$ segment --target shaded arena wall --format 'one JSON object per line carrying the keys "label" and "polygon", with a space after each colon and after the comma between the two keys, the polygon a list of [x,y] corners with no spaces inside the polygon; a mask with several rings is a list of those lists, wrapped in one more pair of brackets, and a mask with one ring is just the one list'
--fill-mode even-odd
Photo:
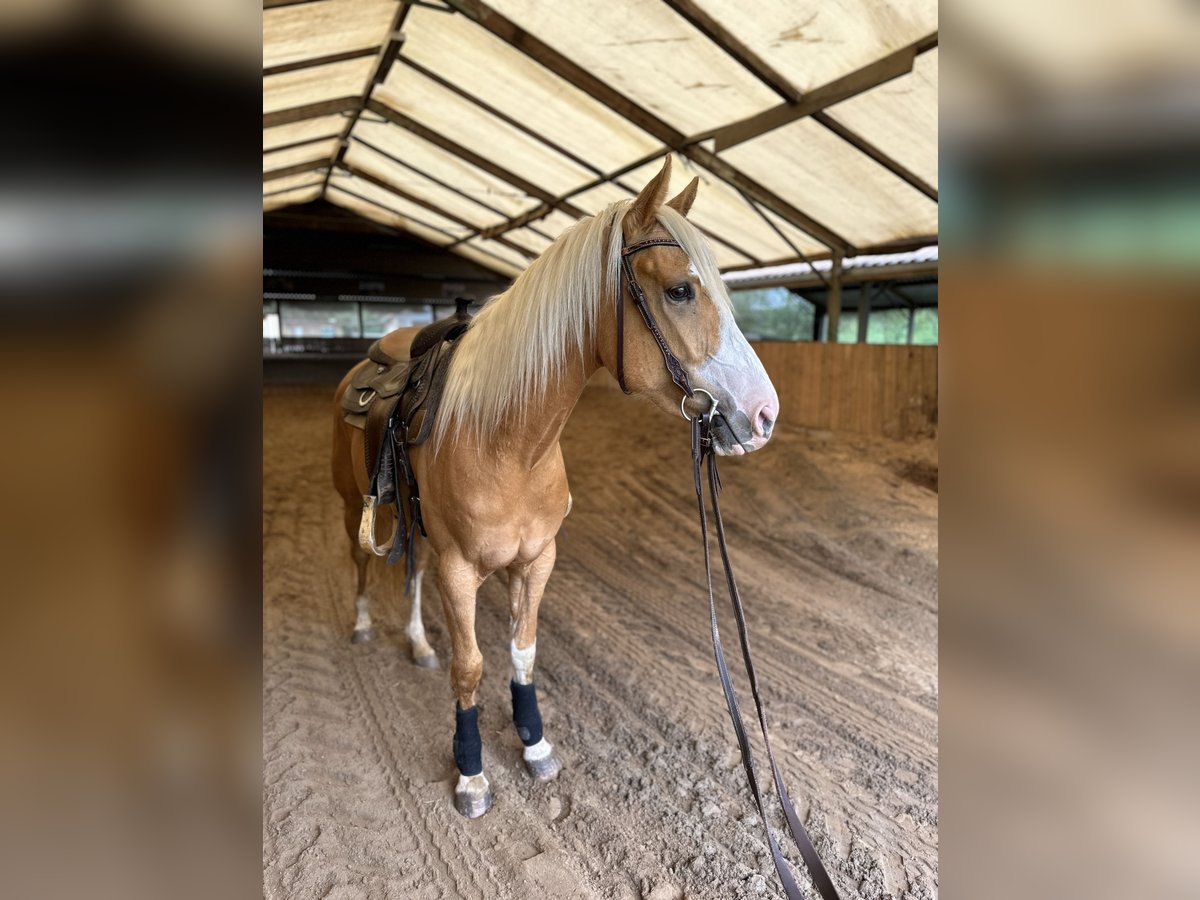
{"label": "shaded arena wall", "polygon": [[938,346],[928,346],[826,343],[773,341],[752,343],[774,384],[780,397],[782,421],[788,424],[837,432],[898,438],[932,435],[936,432],[938,411]]}

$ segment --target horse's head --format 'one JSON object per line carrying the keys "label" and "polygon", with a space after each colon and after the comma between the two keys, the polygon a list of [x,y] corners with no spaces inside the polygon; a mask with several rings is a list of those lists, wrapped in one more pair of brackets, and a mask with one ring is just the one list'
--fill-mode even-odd
{"label": "horse's head", "polygon": [[[646,186],[628,208],[620,225],[625,246],[656,238],[674,239],[682,246],[652,246],[629,256],[636,280],[645,294],[648,306],[673,354],[683,363],[693,387],[710,393],[723,414],[714,420],[714,443],[718,453],[737,455],[757,449],[768,441],[779,412],[778,396],[762,365],[735,322],[731,304],[705,237],[685,219],[696,196],[699,178],[693,180],[677,197],[665,202],[672,160],[669,155],[660,173]],[[627,390],[647,398],[664,410],[678,416],[682,394],[667,372],[659,346],[634,307],[627,281],[621,279],[619,302],[624,304],[624,377]],[[603,353],[606,368],[616,376],[616,354]],[[615,331],[609,346],[616,348]]]}

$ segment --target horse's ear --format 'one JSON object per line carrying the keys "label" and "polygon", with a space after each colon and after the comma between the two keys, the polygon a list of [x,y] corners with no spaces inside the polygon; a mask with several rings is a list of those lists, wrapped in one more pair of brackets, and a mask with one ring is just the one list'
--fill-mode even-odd
{"label": "horse's ear", "polygon": [[670,206],[682,215],[686,217],[692,206],[698,191],[699,177],[697,176],[676,196],[664,205]]}
{"label": "horse's ear", "polygon": [[630,227],[630,237],[651,229],[655,223],[657,210],[663,205],[669,184],[671,172],[671,156],[667,154],[662,170],[642,190],[635,199],[626,217]]}

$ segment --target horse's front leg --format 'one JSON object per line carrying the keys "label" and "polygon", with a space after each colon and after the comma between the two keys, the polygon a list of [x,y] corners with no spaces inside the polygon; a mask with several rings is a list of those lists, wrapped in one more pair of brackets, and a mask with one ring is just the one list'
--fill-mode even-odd
{"label": "horse's front leg", "polygon": [[531,563],[508,567],[509,587],[513,635],[511,646],[513,669],[511,685],[514,724],[524,745],[524,760],[529,773],[539,780],[552,780],[560,771],[562,765],[544,736],[533,677],[538,611],[545,587],[556,560],[556,547],[553,538],[538,558]]}
{"label": "horse's front leg", "polygon": [[455,762],[460,775],[455,791],[455,808],[466,817],[473,818],[483,815],[492,806],[492,794],[482,766],[482,743],[479,730],[475,693],[482,674],[483,660],[475,638],[475,617],[476,595],[481,579],[475,567],[458,555],[446,553],[439,557],[437,569],[441,596],[451,644],[451,681],[456,700],[456,727],[453,744]]}

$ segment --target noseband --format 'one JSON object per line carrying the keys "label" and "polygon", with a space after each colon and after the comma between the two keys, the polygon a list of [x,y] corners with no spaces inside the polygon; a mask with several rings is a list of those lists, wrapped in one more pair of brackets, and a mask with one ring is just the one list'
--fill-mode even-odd
{"label": "noseband", "polygon": [[[713,420],[721,415],[715,398],[705,389],[693,388],[686,369],[670,348],[656,322],[633,271],[631,256],[654,246],[683,247],[672,238],[652,238],[621,247],[621,267],[634,304],[658,345],[671,380],[685,393],[680,409],[691,423],[694,482],[702,534],[712,642],[724,696],[740,750],[747,781],[764,828],[775,868],[788,900],[804,900],[769,825],[739,704],[735,695],[719,633],[712,572],[708,516],[704,497],[702,468],[707,463],[707,479],[716,535],[750,689],[763,738],[772,778],[790,837],[805,863],[814,885],[824,900],[840,900],[839,895],[791,801],[774,756],[749,645],[745,618],[729,555],[718,498],[721,486],[712,443]],[[624,294],[619,290],[617,300],[617,378],[623,392],[631,393],[625,383],[623,360],[624,336]],[[685,408],[686,400],[705,393],[710,402],[708,410],[689,415]]]}

